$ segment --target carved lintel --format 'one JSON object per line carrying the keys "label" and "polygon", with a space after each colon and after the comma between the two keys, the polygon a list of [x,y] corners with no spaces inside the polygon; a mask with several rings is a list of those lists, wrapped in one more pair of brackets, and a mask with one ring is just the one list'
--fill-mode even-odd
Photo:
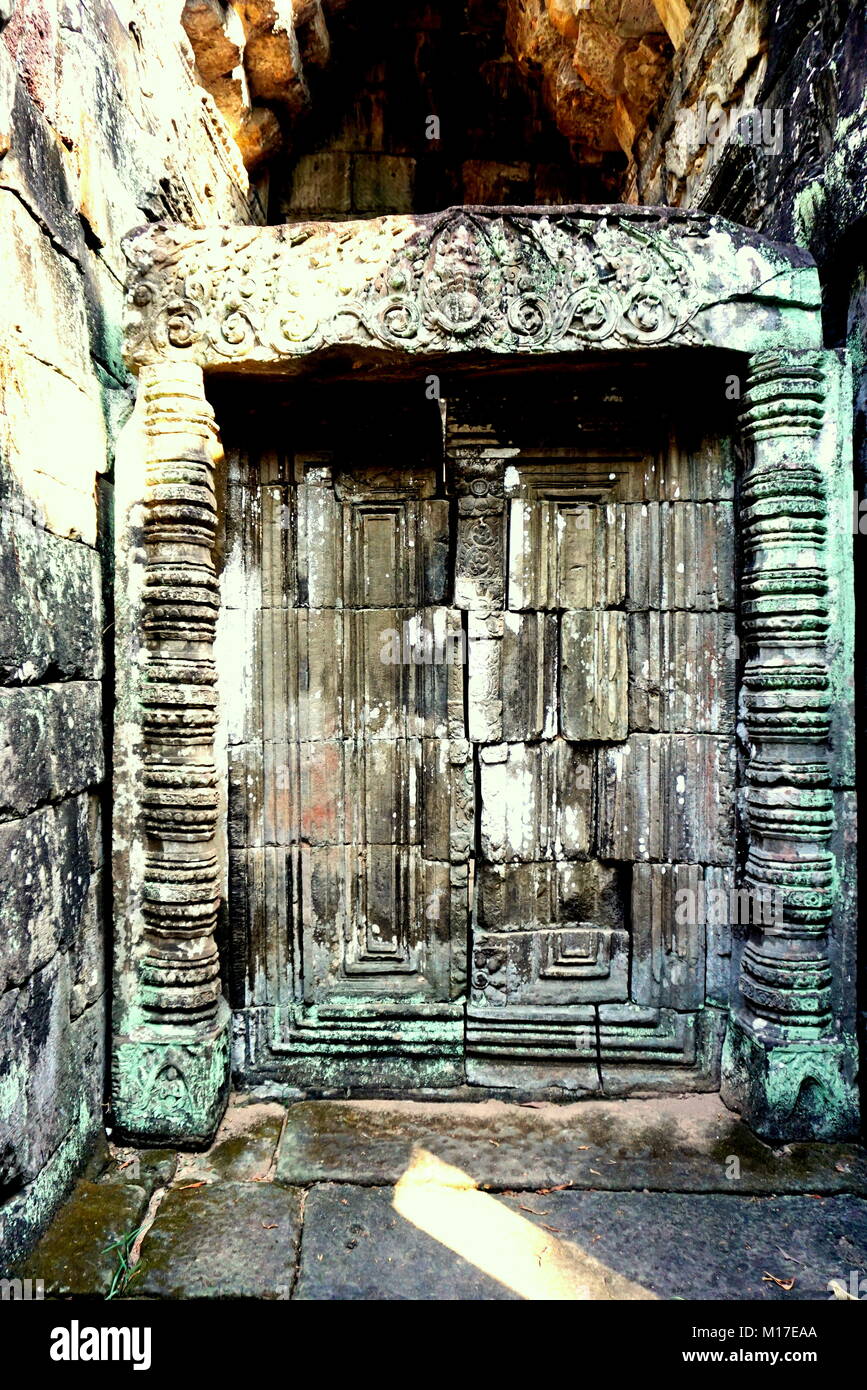
{"label": "carved lintel", "polygon": [[585,353],[705,345],[749,352],[764,335],[751,298],[773,308],[777,340],[818,342],[816,270],[802,253],[775,246],[718,218],[672,210],[572,207],[553,209],[452,208],[436,215],[383,217],[354,222],[193,230],[184,226],[158,225],[134,233],[124,244],[131,267],[126,306],[126,351],[132,368],[159,360],[193,361],[210,370],[260,367],[293,371],[321,350],[386,356]]}
{"label": "carved lintel", "polygon": [[201,1142],[216,1125],[225,1102],[228,1080],[228,1010],[221,995],[219,958],[215,938],[222,875],[218,837],[219,792],[214,747],[217,706],[213,644],[220,597],[213,554],[217,518],[213,471],[219,445],[212,410],[205,397],[202,370],[193,364],[168,363],[141,371],[136,415],[143,456],[142,540],[144,565],[139,602],[133,613],[134,640],[138,640],[137,682],[131,717],[137,720],[134,823],[139,874],[130,892],[125,986],[113,1061],[115,1121],[122,1134],[149,1142]]}
{"label": "carved lintel", "polygon": [[[748,843],[743,882],[752,893],[773,899],[778,908],[764,925],[753,925],[741,955],[738,1005],[724,1053],[724,1090],[759,1131],[778,1138],[850,1132],[854,1118],[850,1047],[840,1034],[836,1016],[841,989],[829,940],[839,878],[832,843],[835,821],[830,735],[832,694],[829,527],[835,488],[839,488],[839,456],[824,439],[830,353],[769,351],[752,357],[741,421],[746,456],[741,505],[743,571],[741,611],[744,665],[740,707],[746,755],[745,803]],[[817,1130],[816,1113],[824,1107],[825,1119]]]}

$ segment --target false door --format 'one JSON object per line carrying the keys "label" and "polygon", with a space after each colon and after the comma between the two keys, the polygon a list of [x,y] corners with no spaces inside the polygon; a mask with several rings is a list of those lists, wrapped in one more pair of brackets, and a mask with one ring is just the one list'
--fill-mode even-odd
{"label": "false door", "polygon": [[715,1048],[728,995],[730,931],[703,915],[706,890],[730,883],[733,858],[734,604],[730,487],[715,448],[636,444],[622,427],[579,433],[566,422],[557,445],[534,438],[527,414],[506,443],[463,413],[437,462],[415,464],[411,447],[371,465],[369,440],[344,441],[330,452],[238,463],[237,492],[246,508],[244,606],[250,669],[244,729],[230,747],[231,947],[243,1074],[249,1081],[268,1074],[307,1088],[477,1085],[615,1092],[635,1086],[712,1085]]}

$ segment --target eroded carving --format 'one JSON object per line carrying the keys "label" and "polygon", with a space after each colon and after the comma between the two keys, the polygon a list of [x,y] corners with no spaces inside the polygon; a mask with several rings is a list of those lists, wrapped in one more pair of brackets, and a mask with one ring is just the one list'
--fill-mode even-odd
{"label": "eroded carving", "polygon": [[[776,278],[773,257],[765,264],[758,246],[739,266],[728,232],[709,218],[679,214],[664,222],[658,216],[587,209],[501,213],[456,209],[435,217],[385,217],[367,222],[199,232],[170,227],[147,228],[128,239],[126,247],[132,270],[127,303],[127,352],[134,365],[169,355],[217,367],[236,361],[287,361],[339,345],[415,353],[487,351],[499,354],[650,347],[664,343],[697,344],[711,337],[701,311],[748,293],[755,277]],[[720,268],[719,254],[732,256]]]}

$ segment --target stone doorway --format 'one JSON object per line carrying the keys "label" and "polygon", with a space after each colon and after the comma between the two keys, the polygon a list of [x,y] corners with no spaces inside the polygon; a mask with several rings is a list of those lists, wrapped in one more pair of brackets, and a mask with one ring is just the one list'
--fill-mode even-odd
{"label": "stone doorway", "polygon": [[[307,1088],[450,1086],[464,1077],[479,1086],[580,1091],[713,1087],[766,1137],[849,1134],[854,1113],[852,760],[849,625],[836,635],[831,615],[846,602],[851,579],[849,442],[838,424],[844,367],[821,343],[816,272],[804,256],[714,218],[649,209],[468,209],[418,217],[251,229],[148,228],[130,239],[127,350],[141,387],[118,457],[117,701],[114,754],[115,1017],[112,1100],[118,1132],[157,1142],[203,1143],[215,1130],[232,1081],[294,1078]],[[467,639],[461,735],[429,733],[407,681],[393,738],[364,738],[363,763],[387,779],[416,766],[415,812],[430,804],[434,839],[407,813],[390,839],[365,798],[336,796],[338,820],[361,810],[359,828],[317,848],[349,865],[332,878],[338,892],[371,880],[352,866],[367,845],[393,885],[399,864],[437,865],[432,919],[325,911],[332,935],[292,906],[294,886],[264,889],[266,847],[304,856],[304,839],[266,846],[238,839],[227,771],[241,744],[265,767],[263,729],[248,727],[242,672],[260,680],[264,615],[291,609],[300,632],[313,609],[297,588],[263,596],[261,546],[286,547],[292,524],[262,529],[254,574],[255,532],[233,537],[231,490],[242,469],[225,410],[231,390],[294,389],[298,422],[316,383],[414,383],[417,404],[439,380],[449,412],[430,487],[411,438],[399,458],[380,448],[388,409],[367,428],[347,415],[352,450],[304,464],[291,420],[259,449],[286,455],[285,473],[245,475],[276,486],[290,520],[302,487],[336,511],[344,573],[322,623],[439,610]],[[572,405],[564,434],[540,386],[544,372],[622,368],[645,395],[591,426],[612,400],[603,386],[590,413]],[[389,591],[381,564],[346,566],[345,519],[377,515],[370,555],[399,556],[398,534],[447,560],[442,589],[426,590],[427,561]],[[775,908],[726,935],[674,931],[701,923],[699,871]],[[737,459],[710,461],[713,490],[692,487],[705,465],[678,432],[689,406],[717,440],[737,440]],[[427,994],[330,993],[350,965],[396,978],[400,959]],[[454,902],[467,892],[469,995],[457,989]],[[737,846],[733,824],[731,719],[722,718],[731,660],[737,660]],[[494,372],[511,374],[511,420],[475,393]],[[731,612],[742,645],[710,678],[698,668],[720,649]],[[432,794],[424,800],[425,740],[446,748]],[[740,582],[730,585],[735,545],[719,550],[733,494]],[[663,678],[673,644],[692,672],[673,692]],[[275,931],[266,904],[283,902],[290,932]],[[297,974],[306,920],[313,973]],[[622,458],[616,418],[639,434]],[[672,922],[671,898],[685,891],[693,906]],[[230,451],[228,487],[212,403]],[[710,425],[724,401],[738,427]],[[252,866],[260,887],[232,895]],[[530,804],[533,815],[514,823],[509,808]]]}
{"label": "stone doorway", "polygon": [[[222,641],[248,657],[229,741],[230,954],[245,1085],[273,1077],[309,1089],[480,1086],[584,1093],[717,1086],[723,1014],[730,998],[731,938],[728,893],[733,885],[736,667],[732,420],[718,405],[698,419],[655,368],[443,381],[441,402],[429,403],[421,383],[297,390],[286,399],[265,390],[230,448],[225,585],[240,600]],[[716,380],[700,397],[725,400]]]}

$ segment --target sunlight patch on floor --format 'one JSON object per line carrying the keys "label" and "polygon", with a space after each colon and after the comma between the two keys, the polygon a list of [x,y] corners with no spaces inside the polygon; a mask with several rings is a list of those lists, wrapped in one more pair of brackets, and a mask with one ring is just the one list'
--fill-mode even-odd
{"label": "sunlight patch on floor", "polygon": [[[499,1197],[478,1190],[471,1176],[439,1159],[425,1148],[415,1147],[408,1166],[395,1187],[393,1207],[405,1220],[505,1287],[527,1300],[645,1300],[657,1298],[651,1291],[617,1273],[584,1250],[507,1207]],[[527,1194],[539,1207],[540,1219],[544,1210],[544,1198]]]}

